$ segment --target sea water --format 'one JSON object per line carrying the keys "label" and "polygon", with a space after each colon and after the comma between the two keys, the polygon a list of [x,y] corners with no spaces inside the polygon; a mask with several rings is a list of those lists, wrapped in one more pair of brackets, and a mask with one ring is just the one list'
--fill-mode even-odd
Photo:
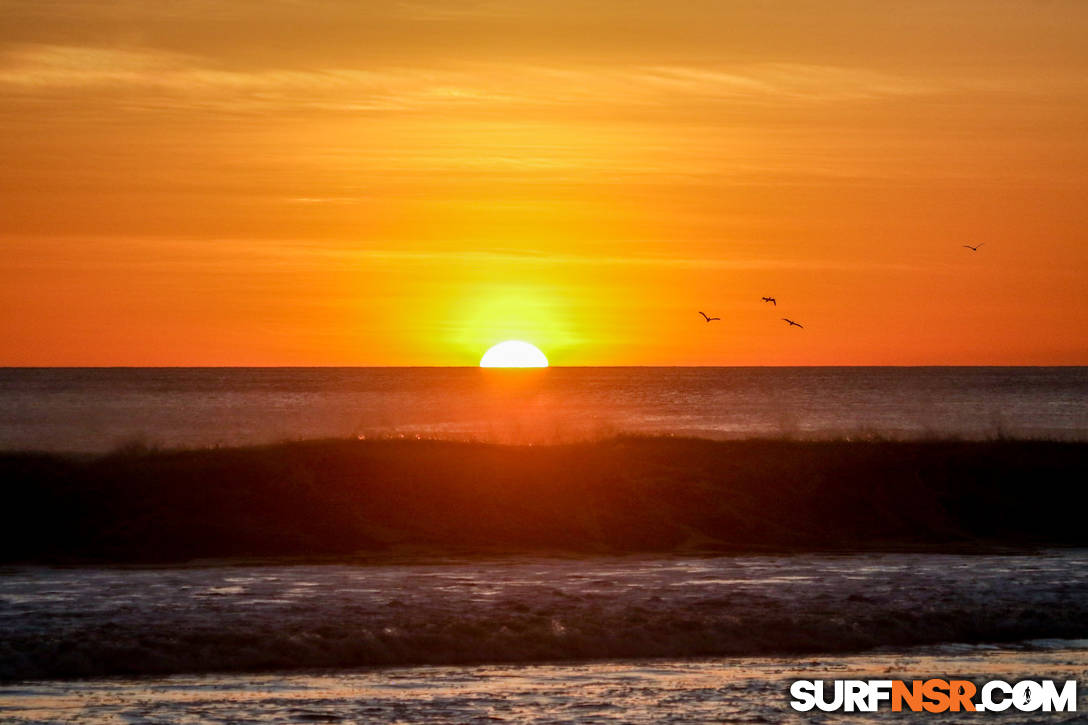
{"label": "sea water", "polygon": [[[792,679],[878,678],[1077,679],[1081,684],[1080,713],[988,713],[989,722],[1077,722],[1088,707],[1088,551],[1050,551],[1007,555],[895,554],[438,560],[359,565],[220,562],[168,568],[8,567],[0,570],[0,720],[14,722],[791,722],[879,722],[889,715],[795,713],[787,706]],[[1088,368],[596,368],[501,371],[469,369],[0,369],[0,450],[104,451],[135,442],[171,447],[223,445],[319,437],[420,436],[519,443],[558,442],[627,432],[718,437],[1039,437],[1088,440]],[[957,714],[926,715],[925,723],[956,722]]]}
{"label": "sea water", "polygon": [[737,438],[761,436],[826,437],[879,436],[895,438],[949,436],[980,438],[1004,436],[1088,439],[1088,367],[957,367],[913,368],[815,367],[811,368],[554,368],[542,370],[485,370],[474,368],[113,368],[0,369],[0,449],[102,451],[132,443],[171,447],[247,444],[320,437],[379,436],[426,436],[514,443],[558,442],[627,433]]}
{"label": "sea water", "polygon": [[[19,722],[401,722],[407,720],[597,722],[812,721],[788,710],[788,685],[793,679],[842,678],[1079,679],[1088,674],[1088,551],[1047,551],[1029,555],[811,554],[793,556],[524,558],[367,565],[227,565],[137,569],[12,567],[0,579],[0,720]],[[871,716],[822,715],[824,721],[877,722],[888,713]],[[1032,721],[1060,722],[1070,714],[1056,713]],[[1022,722],[1025,714],[1005,714],[998,722]],[[926,715],[928,723],[955,721]]]}

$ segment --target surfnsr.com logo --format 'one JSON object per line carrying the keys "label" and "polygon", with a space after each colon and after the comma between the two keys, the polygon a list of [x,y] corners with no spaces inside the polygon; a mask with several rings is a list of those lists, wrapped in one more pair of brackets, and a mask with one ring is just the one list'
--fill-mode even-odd
{"label": "surfnsr.com logo", "polygon": [[979,686],[968,680],[927,679],[907,682],[899,680],[838,680],[828,683],[823,680],[797,680],[790,686],[791,708],[805,713],[815,708],[823,711],[874,712],[887,705],[893,712],[904,711],[939,713],[950,711],[1002,712],[1011,708],[1024,712],[1075,712],[1077,703],[1077,681],[1059,682],[1051,680],[1024,680],[1013,683],[997,680],[988,681]]}

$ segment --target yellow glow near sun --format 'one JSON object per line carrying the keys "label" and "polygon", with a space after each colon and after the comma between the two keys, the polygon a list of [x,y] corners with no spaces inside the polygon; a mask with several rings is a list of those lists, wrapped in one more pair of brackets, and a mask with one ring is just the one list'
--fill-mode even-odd
{"label": "yellow glow near sun", "polygon": [[548,367],[547,357],[535,346],[527,342],[511,340],[499,343],[491,347],[483,356],[480,362],[480,367],[487,368],[535,368]]}
{"label": "yellow glow near sun", "polygon": [[581,328],[586,319],[577,319],[578,294],[574,292],[565,296],[557,294],[555,285],[545,284],[557,272],[552,266],[536,262],[526,267],[499,262],[496,266],[473,272],[485,271],[488,277],[518,279],[518,282],[496,283],[489,281],[469,286],[458,286],[450,291],[454,298],[448,314],[449,322],[438,329],[433,341],[435,348],[460,365],[474,365],[480,361],[481,351],[500,341],[528,341],[548,352],[548,364],[564,364],[563,359],[584,343]]}

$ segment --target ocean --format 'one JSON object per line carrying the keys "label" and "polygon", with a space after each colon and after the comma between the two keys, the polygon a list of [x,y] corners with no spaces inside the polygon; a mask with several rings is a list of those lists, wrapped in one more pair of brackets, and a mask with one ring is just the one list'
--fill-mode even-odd
{"label": "ocean", "polygon": [[[1078,722],[1088,704],[1088,550],[1052,550],[985,553],[810,553],[715,556],[657,555],[439,558],[319,564],[284,561],[197,561],[177,566],[7,566],[0,569],[0,720],[7,722],[330,722],[363,723],[426,722],[880,722],[890,715],[796,713],[787,706],[791,680],[851,678],[1078,679],[1079,713],[990,713],[986,722]],[[0,370],[0,449],[94,453],[132,446],[201,447],[315,438],[420,437],[536,444],[637,433],[679,436],[837,438],[1025,437],[1088,440],[1088,368],[597,368],[500,371],[469,369],[6,369]],[[917,717],[928,723],[958,722],[957,713]]]}
{"label": "ocean", "polygon": [[[0,718],[7,722],[643,722],[811,722],[787,707],[789,681],[798,678],[1078,679],[1082,683],[1080,709],[1088,708],[1088,638],[1088,551],[1049,551],[1026,555],[879,554],[705,557],[617,557],[454,560],[363,566],[269,564],[126,569],[11,567],[0,575]],[[881,722],[883,714],[826,715],[824,722]],[[1037,722],[1073,722],[1069,713],[1035,714]],[[1026,722],[1015,710],[990,721]],[[952,716],[923,715],[926,722],[956,722]]]}
{"label": "ocean", "polygon": [[1088,436],[1088,367],[937,367],[933,368],[819,367],[811,368],[553,368],[542,370],[484,370],[476,368],[106,368],[0,369],[0,450],[104,451],[134,443],[164,447],[231,445],[326,437],[415,436],[525,443],[561,442],[626,433],[732,438],[771,436],[838,438],[866,436],[985,438],[1007,436],[1085,440]]}

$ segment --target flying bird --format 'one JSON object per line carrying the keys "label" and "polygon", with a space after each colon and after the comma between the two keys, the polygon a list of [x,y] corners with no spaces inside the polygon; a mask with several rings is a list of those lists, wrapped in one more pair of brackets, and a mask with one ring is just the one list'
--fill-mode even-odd
{"label": "flying bird", "polygon": [[961,245],[964,247],[972,250],[973,251],[977,252],[979,248],[985,244],[984,242],[976,245],[971,245],[967,244]]}
{"label": "flying bird", "polygon": [[783,320],[787,322],[789,326],[796,326],[804,330],[804,326],[787,318],[780,318]]}
{"label": "flying bird", "polygon": [[706,321],[708,323],[712,321],[719,320],[721,319],[718,317],[711,317],[707,316],[704,312],[700,311],[699,310],[699,314],[703,316]]}
{"label": "flying bird", "polygon": [[761,298],[763,302],[769,302],[776,306],[776,299],[773,297],[766,297],[766,296]]}

